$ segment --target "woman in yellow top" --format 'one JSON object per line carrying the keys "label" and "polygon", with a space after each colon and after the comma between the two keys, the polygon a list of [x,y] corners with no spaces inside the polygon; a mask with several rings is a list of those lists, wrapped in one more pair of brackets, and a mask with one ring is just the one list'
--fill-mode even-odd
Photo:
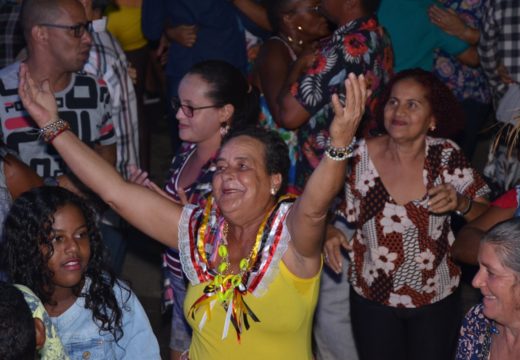
{"label": "woman in yellow top", "polygon": [[[231,135],[223,144],[216,161],[216,171],[212,184],[214,201],[209,200],[204,208],[188,205],[183,207],[141,186],[125,182],[115,170],[75,136],[64,121],[58,119],[55,100],[47,80],[37,85],[31,78],[26,66],[21,64],[19,92],[26,109],[41,129],[42,138],[51,143],[74,173],[116,211],[141,231],[169,246],[180,248],[182,267],[191,281],[184,307],[194,331],[189,359],[286,359],[288,355],[296,359],[312,359],[310,332],[312,314],[317,297],[318,276],[322,265],[321,244],[325,230],[327,210],[332,200],[344,183],[346,160],[352,152],[351,142],[364,110],[367,94],[365,78],[350,74],[346,82],[346,106],[342,106],[336,94],[332,98],[335,115],[330,127],[330,144],[323,159],[310,178],[301,196],[292,202],[282,195],[286,181],[285,171],[289,163],[286,144],[275,134],[259,130]],[[230,104],[181,104],[197,111],[214,111],[224,113],[231,110]]]}

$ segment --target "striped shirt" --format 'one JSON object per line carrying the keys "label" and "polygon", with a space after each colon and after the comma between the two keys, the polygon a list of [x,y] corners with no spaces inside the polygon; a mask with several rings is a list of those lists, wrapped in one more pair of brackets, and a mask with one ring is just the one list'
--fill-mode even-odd
{"label": "striped shirt", "polygon": [[101,78],[106,82],[112,102],[112,119],[117,140],[117,153],[116,168],[123,176],[128,177],[127,166],[132,165],[139,166],[138,145],[139,136],[136,94],[131,79],[128,74],[128,63],[125,54],[117,41],[106,29],[106,18],[93,21],[92,44],[88,60],[84,67],[84,71]]}

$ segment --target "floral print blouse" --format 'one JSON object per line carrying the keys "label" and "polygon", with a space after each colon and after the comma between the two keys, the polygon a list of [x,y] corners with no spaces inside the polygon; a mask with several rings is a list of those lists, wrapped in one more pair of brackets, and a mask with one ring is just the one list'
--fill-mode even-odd
{"label": "floral print blouse", "polygon": [[349,73],[364,74],[372,91],[372,95],[367,103],[365,128],[375,128],[374,122],[367,124],[372,118],[376,105],[376,101],[385,83],[389,80],[393,70],[393,53],[389,38],[385,31],[378,23],[375,17],[371,16],[354,20],[337,29],[329,39],[321,43],[316,59],[313,64],[299,80],[291,86],[291,93],[311,115],[309,121],[298,129],[298,143],[303,154],[298,161],[296,183],[302,189],[306,181],[318,163],[324,151],[328,137],[328,129],[333,117],[333,110],[330,103],[331,95],[336,92],[344,99],[345,88],[344,81]]}
{"label": "floral print blouse", "polygon": [[[349,274],[351,283],[356,292],[367,299],[389,306],[414,308],[437,302],[451,294],[459,284],[460,270],[450,257],[450,248],[454,240],[450,225],[450,215],[439,215],[428,212],[428,196],[401,205],[395,202],[385,188],[373,163],[369,156],[366,142],[361,139],[355,152],[346,185],[346,220],[354,224],[355,232],[351,241],[352,248]],[[426,155],[423,173],[423,180],[427,191],[442,183],[452,184],[459,193],[472,198],[485,197],[490,190],[477,172],[472,169],[457,145],[449,140],[426,137]]]}
{"label": "floral print blouse", "polygon": [[494,327],[494,323],[483,315],[483,304],[478,304],[473,307],[470,310],[464,318],[460,331],[455,360],[485,360],[489,359],[491,341]]}
{"label": "floral print blouse", "polygon": [[[486,104],[491,102],[491,96],[490,91],[485,74],[481,67],[471,67],[463,64],[454,56],[449,54],[437,48],[435,55],[434,66],[434,74],[438,77],[451,89],[454,94],[460,101],[470,99]],[[464,23],[471,27],[478,29],[482,29],[482,20],[484,13],[484,0],[440,0],[438,6],[454,10],[463,19]]]}

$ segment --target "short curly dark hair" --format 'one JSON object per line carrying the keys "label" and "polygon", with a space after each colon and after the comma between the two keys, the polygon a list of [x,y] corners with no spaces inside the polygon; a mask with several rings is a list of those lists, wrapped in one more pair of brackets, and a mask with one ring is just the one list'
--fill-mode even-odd
{"label": "short curly dark hair", "polygon": [[[128,292],[127,301],[130,295],[129,290],[119,282],[107,264],[105,256],[106,252],[97,223],[95,213],[83,199],[69,191],[59,187],[43,186],[24,193],[14,202],[5,220],[4,230],[3,259],[10,277],[13,282],[25,285],[32,289],[44,304],[52,304],[52,295],[54,291],[53,274],[48,265],[48,261],[52,257],[54,249],[51,241],[53,229],[54,214],[65,205],[72,205],[78,208],[85,218],[90,242],[91,256],[84,277],[89,277],[91,284],[86,294],[81,293],[81,282],[73,290],[77,296],[85,296],[85,307],[93,312],[93,321],[100,325],[100,331],[106,331],[112,333],[116,342],[123,336],[122,321],[122,310],[117,301],[113,288],[116,283]],[[42,252],[40,248],[45,248],[49,251]]]}
{"label": "short curly dark hair", "polygon": [[386,86],[381,95],[376,112],[376,118],[380,132],[386,132],[384,125],[384,108],[390,97],[393,86],[402,80],[411,79],[420,84],[426,91],[426,97],[429,103],[436,121],[436,129],[431,134],[438,137],[453,138],[463,129],[465,117],[462,106],[447,86],[432,73],[419,68],[414,68],[401,71],[393,76]]}
{"label": "short curly dark hair", "polygon": [[266,166],[266,170],[269,175],[277,174],[281,174],[282,178],[282,183],[276,195],[278,197],[285,194],[287,189],[288,173],[290,165],[288,146],[276,131],[266,129],[257,127],[250,127],[230,132],[223,140],[221,147],[222,148],[232,139],[241,136],[247,136],[257,140],[264,145],[264,158]]}

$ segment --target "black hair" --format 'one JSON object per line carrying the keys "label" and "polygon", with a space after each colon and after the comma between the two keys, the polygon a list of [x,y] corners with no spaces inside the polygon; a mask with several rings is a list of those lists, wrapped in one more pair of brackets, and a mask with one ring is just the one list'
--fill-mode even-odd
{"label": "black hair", "polygon": [[371,15],[376,13],[380,5],[381,1],[382,0],[360,0],[361,5],[363,9],[366,13]]}
{"label": "black hair", "polygon": [[210,89],[206,95],[218,106],[223,106],[227,104],[233,105],[234,111],[231,120],[230,127],[234,129],[239,129],[251,126],[255,126],[258,122],[260,113],[259,94],[256,88],[252,87],[242,73],[234,66],[222,60],[208,60],[196,64],[189,70],[188,74],[197,75],[201,76],[203,80],[207,82]]}
{"label": "black hair", "polygon": [[288,177],[288,173],[290,165],[288,146],[276,131],[266,129],[257,127],[249,127],[240,130],[236,130],[231,132],[223,139],[221,147],[222,148],[232,139],[241,136],[247,136],[257,140],[263,144],[264,158],[266,166],[266,170],[269,175],[277,174],[281,174],[282,178],[282,183],[276,195],[278,197],[286,193]]}
{"label": "black hair", "polygon": [[410,79],[415,81],[423,87],[426,91],[426,97],[429,102],[431,109],[436,121],[436,130],[432,132],[432,135],[441,137],[452,138],[462,129],[465,117],[462,107],[447,85],[430,72],[419,68],[414,68],[401,71],[393,76],[385,87],[381,95],[376,112],[376,118],[379,128],[382,132],[386,132],[384,128],[384,108],[390,97],[393,86],[402,80]]}
{"label": "black hair", "polygon": [[290,5],[294,3],[297,0],[264,0],[262,3],[266,10],[268,19],[271,25],[272,29],[274,33],[278,33],[280,30],[280,23],[281,25],[283,15],[290,9]]}
{"label": "black hair", "polygon": [[30,309],[21,291],[14,286],[10,284],[0,281],[0,358],[4,360],[34,360],[36,351],[36,336],[34,320]]}
{"label": "black hair", "polygon": [[[110,332],[117,342],[123,335],[122,322],[122,310],[117,301],[113,288],[117,283],[122,289],[126,289],[129,297],[130,293],[116,278],[114,274],[107,264],[105,256],[106,252],[97,223],[95,214],[91,207],[80,197],[65,189],[59,187],[43,186],[24,193],[14,202],[5,220],[4,231],[5,240],[3,254],[8,273],[13,282],[25,285],[34,291],[44,304],[53,304],[52,296],[54,291],[53,274],[48,265],[48,261],[52,257],[54,249],[52,244],[54,215],[59,209],[66,205],[73,205],[80,210],[85,219],[90,243],[91,256],[84,276],[90,279],[91,283],[86,293],[81,293],[82,281],[73,289],[75,296],[85,296],[85,308],[91,310],[93,320],[99,326],[100,330]],[[48,251],[40,251],[44,247]]]}
{"label": "black hair", "polygon": [[514,218],[498,223],[487,232],[485,234],[481,239],[481,243],[487,243],[495,246],[496,253],[503,264],[505,266],[512,270],[517,274],[517,278],[520,278],[520,218]]}

